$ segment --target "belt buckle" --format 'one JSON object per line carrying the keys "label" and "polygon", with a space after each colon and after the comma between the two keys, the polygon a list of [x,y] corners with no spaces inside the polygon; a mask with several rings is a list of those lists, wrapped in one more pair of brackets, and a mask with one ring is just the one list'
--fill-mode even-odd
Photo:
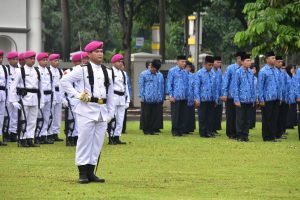
{"label": "belt buckle", "polygon": [[99,104],[103,104],[104,103],[103,99],[101,99],[99,98],[97,102]]}

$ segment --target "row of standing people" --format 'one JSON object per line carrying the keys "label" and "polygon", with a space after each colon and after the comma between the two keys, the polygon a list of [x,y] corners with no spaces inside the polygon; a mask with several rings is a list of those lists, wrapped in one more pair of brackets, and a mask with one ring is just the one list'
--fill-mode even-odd
{"label": "row of standing people", "polygon": [[[171,131],[173,136],[180,136],[191,133],[195,130],[195,107],[198,107],[199,131],[200,136],[207,138],[219,135],[217,131],[221,129],[223,102],[225,102],[226,108],[226,135],[231,139],[236,139],[239,141],[248,141],[249,129],[255,127],[256,115],[256,108],[260,107],[262,111],[262,135],[263,141],[279,141],[275,139],[284,139],[287,137],[283,135],[286,131],[287,114],[299,99],[300,85],[300,75],[295,75],[296,67],[291,65],[286,68],[282,65],[283,61],[282,56],[275,56],[274,52],[270,52],[266,53],[266,65],[261,69],[257,79],[256,72],[256,67],[251,68],[251,56],[243,52],[236,52],[236,63],[229,65],[223,75],[221,68],[221,58],[218,56],[213,57],[208,55],[205,59],[204,66],[197,72],[193,73],[194,67],[191,63],[187,62],[185,56],[177,56],[177,65],[169,70],[167,80],[167,92],[171,105],[172,129]],[[159,60],[153,60],[150,65],[146,64],[147,69],[140,74],[139,81],[139,97],[141,101],[141,128],[145,134],[158,134],[159,130],[163,127],[163,115],[162,106],[164,98],[164,82],[163,75],[159,71],[160,65]]]}

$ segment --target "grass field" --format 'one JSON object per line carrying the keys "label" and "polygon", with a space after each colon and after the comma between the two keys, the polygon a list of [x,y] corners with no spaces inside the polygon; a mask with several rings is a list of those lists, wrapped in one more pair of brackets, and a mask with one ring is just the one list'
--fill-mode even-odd
{"label": "grass field", "polygon": [[108,146],[106,140],[100,163],[100,167],[97,174],[106,179],[106,183],[102,184],[92,183],[85,185],[77,184],[78,174],[77,169],[74,165],[74,156],[75,148],[66,147],[64,142],[51,145],[44,145],[40,148],[17,148],[16,143],[9,143],[9,147],[0,147],[0,199],[133,199],[162,199],[166,200],[183,199],[287,199],[300,199],[300,144],[296,130],[288,130],[288,139],[278,143],[262,143],[259,122],[257,129],[251,130],[251,142],[243,143],[227,139],[223,130],[220,137],[213,139],[200,138],[198,134],[191,135],[179,138],[170,136],[170,122],[165,122],[165,128],[160,136],[145,136],[138,130],[139,122],[128,122],[127,133],[121,137],[130,144],[124,145]]}

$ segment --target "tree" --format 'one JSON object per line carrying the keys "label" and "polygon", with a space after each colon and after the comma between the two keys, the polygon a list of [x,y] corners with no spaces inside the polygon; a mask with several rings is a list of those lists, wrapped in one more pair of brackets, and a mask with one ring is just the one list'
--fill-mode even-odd
{"label": "tree", "polygon": [[70,23],[69,6],[69,1],[67,0],[61,0],[62,19],[62,30],[63,34],[62,41],[62,56],[63,60],[69,60],[70,54]]}
{"label": "tree", "polygon": [[246,4],[243,11],[247,16],[248,26],[247,30],[239,32],[235,36],[234,42],[239,46],[242,47],[250,46],[252,49],[252,54],[255,56],[261,53],[268,51],[273,50],[280,54],[289,54],[300,51],[300,2],[297,0],[258,0],[254,3],[250,3]]}

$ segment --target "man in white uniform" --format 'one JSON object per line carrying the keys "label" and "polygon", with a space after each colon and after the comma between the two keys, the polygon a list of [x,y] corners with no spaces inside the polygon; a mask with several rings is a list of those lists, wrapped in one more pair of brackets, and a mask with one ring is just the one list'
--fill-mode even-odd
{"label": "man in white uniform", "polygon": [[126,144],[126,142],[121,142],[120,138],[122,131],[125,112],[125,109],[129,107],[130,100],[129,91],[127,83],[127,79],[124,71],[122,70],[123,66],[123,55],[121,54],[117,54],[112,57],[111,61],[113,64],[112,70],[114,86],[114,92],[115,114],[115,118],[116,122],[111,134],[112,136],[110,139],[109,144]]}
{"label": "man in white uniform", "polygon": [[[78,125],[78,140],[76,148],[76,154],[75,163],[78,167],[79,171],[79,183],[98,182],[105,182],[105,180],[97,177],[94,173],[95,166],[97,163],[103,145],[105,133],[107,128],[107,124],[112,118],[114,114],[113,89],[113,86],[111,74],[102,63],[103,59],[103,42],[98,41],[94,41],[85,46],[85,50],[88,54],[90,61],[86,66],[81,67],[77,67],[61,79],[61,85],[64,91],[72,98],[76,98],[81,101],[75,106],[73,110],[76,114]],[[75,81],[82,86],[83,90],[79,92],[72,85]]]}
{"label": "man in white uniform", "polygon": [[[23,120],[26,119],[25,124],[26,122],[26,130],[23,130],[20,134],[19,140],[19,144],[23,147],[38,147],[39,145],[33,143],[34,133],[35,135],[35,130],[39,107],[42,109],[44,105],[44,96],[40,81],[41,77],[40,76],[39,70],[33,67],[35,60],[36,53],[33,51],[27,51],[24,55],[26,65],[16,70],[16,75],[11,85],[11,97],[9,100],[13,105],[17,109],[22,109],[23,115]],[[17,92],[17,86],[19,86],[18,93]],[[20,96],[20,101],[18,100]]]}
{"label": "man in white uniform", "polygon": [[51,144],[55,143],[51,140],[49,131],[49,122],[52,112],[51,114],[51,109],[53,105],[53,100],[54,86],[52,74],[49,68],[47,68],[48,60],[48,53],[42,52],[37,55],[37,60],[39,64],[38,67],[41,77],[41,82],[44,95],[44,105],[43,109],[39,109],[38,116],[43,119],[41,130],[37,130],[36,133],[36,138],[37,138],[36,142],[40,144]]}
{"label": "man in white uniform", "polygon": [[[17,128],[17,114],[18,110],[14,108],[12,104],[8,102],[8,99],[7,100],[7,106],[6,104],[9,114],[9,127],[8,129],[9,135],[10,136],[6,135],[6,140],[10,142],[16,142],[17,140],[17,136],[16,132]],[[8,66],[7,64],[8,80],[7,88],[8,90],[8,98],[9,98],[10,91],[9,89],[12,82],[14,78],[16,71],[16,70],[18,67],[18,52],[9,52],[6,57],[7,57],[9,64]]]}
{"label": "man in white uniform", "polygon": [[58,54],[52,54],[49,56],[50,68],[53,79],[54,91],[53,96],[54,94],[52,109],[53,120],[51,126],[49,130],[49,134],[52,140],[55,141],[60,142],[64,140],[62,138],[61,140],[58,136],[60,132],[61,123],[62,103],[64,99],[64,93],[60,85],[60,79],[62,78],[63,74],[62,70],[59,67],[59,61],[60,55]]}
{"label": "man in white uniform", "polygon": [[[7,91],[8,73],[6,67],[3,65],[2,64],[4,51],[0,50],[0,129],[0,137],[2,134],[2,128],[4,120],[5,107],[7,96]],[[3,143],[1,140],[0,142],[0,146],[7,146],[6,141],[5,143],[5,138],[3,138]],[[5,137],[4,135],[3,137]],[[6,137],[8,137],[7,135]]]}

